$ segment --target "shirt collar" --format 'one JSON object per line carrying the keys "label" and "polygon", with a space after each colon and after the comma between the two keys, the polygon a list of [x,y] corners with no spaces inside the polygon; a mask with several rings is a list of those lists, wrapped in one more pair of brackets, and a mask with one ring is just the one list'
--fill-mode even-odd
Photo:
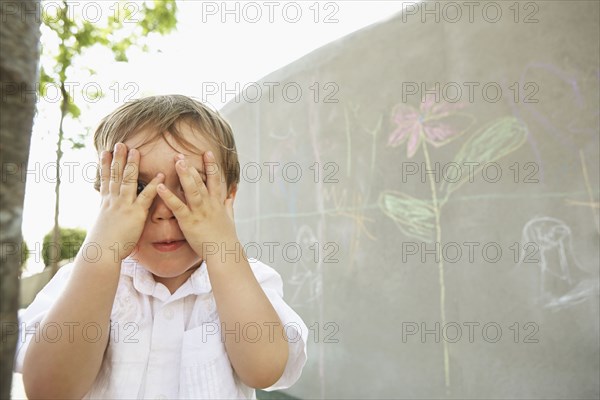
{"label": "shirt collar", "polygon": [[121,273],[132,278],[134,288],[139,292],[146,295],[155,297],[164,302],[169,301],[174,301],[189,295],[198,295],[208,293],[212,291],[205,260],[202,262],[201,266],[194,271],[187,281],[182,284],[172,296],[168,289],[162,284],[156,282],[153,276],[142,264],[131,258],[127,258],[122,262],[121,269]]}

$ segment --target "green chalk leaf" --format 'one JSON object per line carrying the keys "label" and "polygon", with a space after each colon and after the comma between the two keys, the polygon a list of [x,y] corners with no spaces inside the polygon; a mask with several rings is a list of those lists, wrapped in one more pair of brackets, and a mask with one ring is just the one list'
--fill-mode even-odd
{"label": "green chalk leaf", "polygon": [[424,201],[410,196],[404,193],[393,191],[385,191],[380,194],[378,202],[379,206],[383,213],[392,219],[403,233],[410,237],[431,243],[434,239],[435,219],[435,214],[433,209],[430,204]]}
{"label": "green chalk leaf", "polygon": [[460,169],[460,175],[456,175],[456,182],[450,182],[445,180],[442,185],[441,190],[446,192],[446,199],[463,184],[474,177],[487,163],[493,162],[509,154],[517,149],[525,142],[528,132],[526,125],[514,117],[504,117],[494,121],[482,127],[472,135],[470,137],[461,148],[454,159],[456,167]]}

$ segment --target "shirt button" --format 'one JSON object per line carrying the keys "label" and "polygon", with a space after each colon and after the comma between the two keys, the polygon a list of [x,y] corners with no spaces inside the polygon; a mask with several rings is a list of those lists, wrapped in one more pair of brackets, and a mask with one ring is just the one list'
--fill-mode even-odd
{"label": "shirt button", "polygon": [[163,311],[163,315],[167,320],[171,320],[173,318],[174,314],[173,310],[170,308],[168,308]]}

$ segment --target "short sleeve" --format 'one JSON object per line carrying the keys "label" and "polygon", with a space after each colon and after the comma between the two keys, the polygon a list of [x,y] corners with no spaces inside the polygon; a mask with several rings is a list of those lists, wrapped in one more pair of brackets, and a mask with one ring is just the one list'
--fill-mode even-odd
{"label": "short sleeve", "polygon": [[55,275],[36,296],[32,303],[23,311],[19,313],[19,336],[15,356],[14,371],[22,373],[23,363],[27,349],[32,339],[36,337],[36,327],[43,319],[47,313],[64,289],[73,269],[73,264],[71,263],[60,268]]}
{"label": "short sleeve", "polygon": [[299,378],[307,359],[307,344],[308,330],[305,324],[298,314],[283,300],[283,282],[281,276],[272,268],[257,260],[250,259],[249,262],[254,273],[258,281],[277,313],[284,327],[286,335],[288,339],[289,349],[288,361],[281,377],[275,384],[262,390],[269,391],[284,389],[293,385]]}

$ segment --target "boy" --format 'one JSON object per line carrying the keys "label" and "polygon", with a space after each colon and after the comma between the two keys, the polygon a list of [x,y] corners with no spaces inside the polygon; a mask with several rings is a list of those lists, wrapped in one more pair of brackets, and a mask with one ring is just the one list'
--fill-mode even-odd
{"label": "boy", "polygon": [[254,388],[282,389],[291,386],[299,377],[306,358],[307,328],[300,318],[282,299],[282,279],[273,269],[255,260],[247,261],[237,237],[233,215],[233,205],[239,180],[239,165],[231,128],[219,115],[198,102],[187,97],[174,95],[144,98],[125,104],[101,121],[94,138],[100,157],[99,179],[96,186],[102,198],[99,214],[74,262],[62,268],[21,316],[21,337],[16,357],[16,370],[21,371],[28,398],[255,398]]}

